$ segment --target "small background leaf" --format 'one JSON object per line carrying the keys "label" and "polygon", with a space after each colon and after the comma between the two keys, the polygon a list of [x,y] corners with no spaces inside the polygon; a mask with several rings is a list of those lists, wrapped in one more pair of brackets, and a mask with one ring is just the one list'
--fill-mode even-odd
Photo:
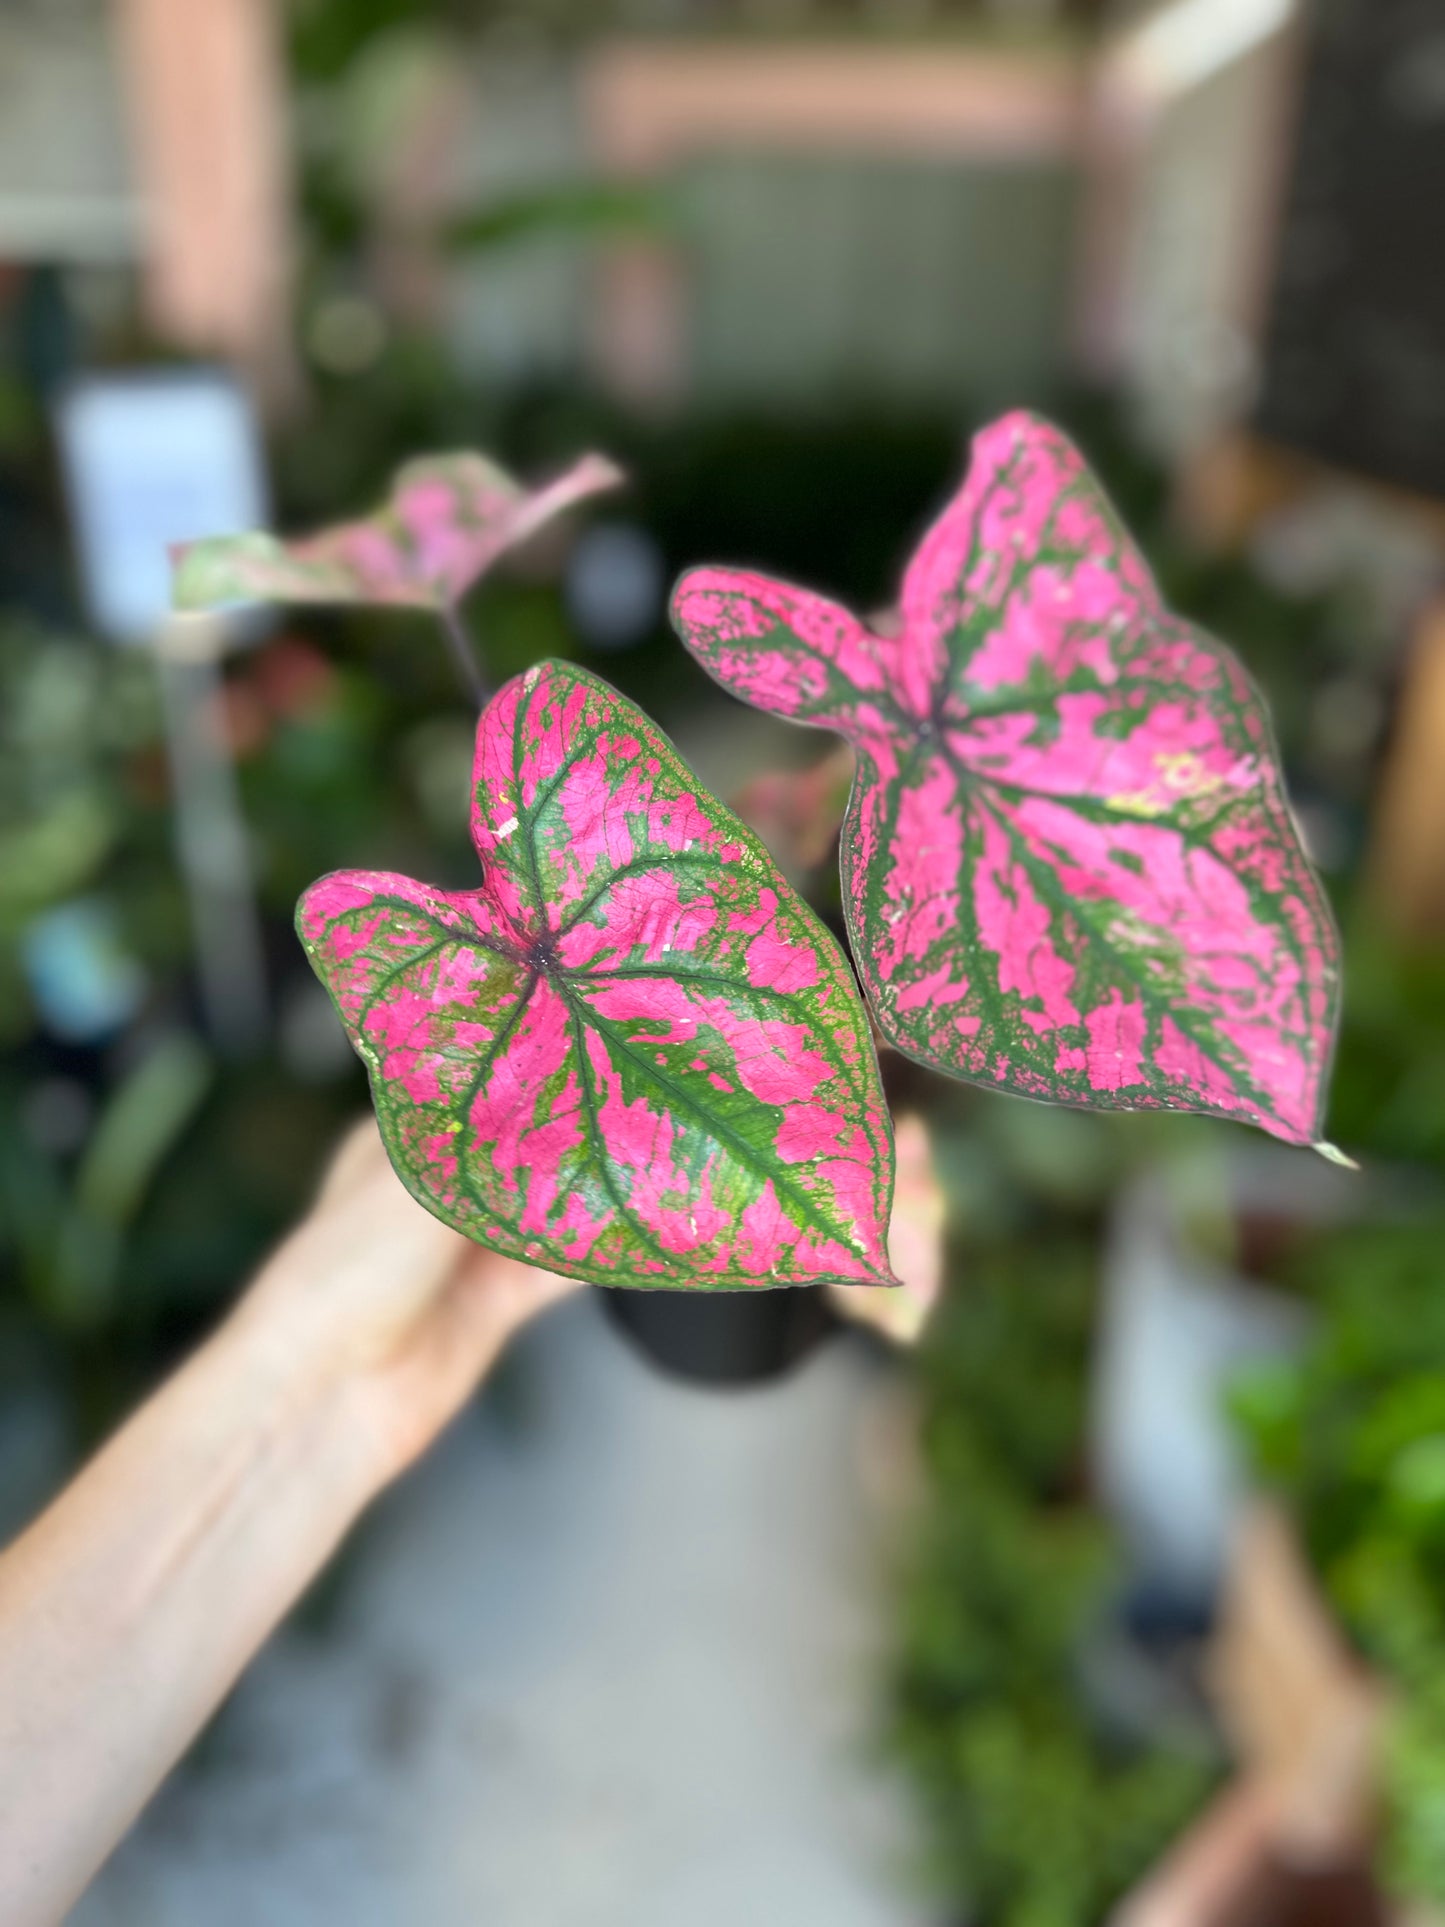
{"label": "small background leaf", "polygon": [[214,537],[178,547],[174,553],[174,597],[178,610],[196,610],[244,600],[417,606],[434,609],[453,607],[502,552],[526,539],[553,517],[590,494],[618,485],[622,475],[607,458],[590,453],[546,488],[531,492],[481,454],[460,453],[419,458],[398,470],[389,501],[369,517],[290,542],[262,532]]}

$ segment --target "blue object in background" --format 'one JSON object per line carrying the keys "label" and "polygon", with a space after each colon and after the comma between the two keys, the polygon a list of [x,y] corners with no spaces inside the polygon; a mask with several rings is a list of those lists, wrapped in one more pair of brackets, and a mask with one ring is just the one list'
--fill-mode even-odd
{"label": "blue object in background", "polygon": [[95,1043],[111,1035],[133,1016],[145,991],[145,974],[139,962],[123,947],[109,906],[95,899],[80,899],[47,912],[28,926],[21,941],[21,954],[30,989],[41,1018],[55,1037],[72,1044]]}
{"label": "blue object in background", "polygon": [[566,570],[565,593],[569,614],[582,637],[593,649],[620,652],[645,638],[662,618],[666,596],[666,563],[656,539],[644,529],[622,522],[603,522],[583,532],[576,541]]}

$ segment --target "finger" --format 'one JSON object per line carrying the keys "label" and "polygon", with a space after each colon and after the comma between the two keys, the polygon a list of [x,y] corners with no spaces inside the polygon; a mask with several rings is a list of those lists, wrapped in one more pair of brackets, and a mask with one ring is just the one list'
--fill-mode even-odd
{"label": "finger", "polygon": [[479,1247],[469,1254],[458,1269],[458,1283],[483,1297],[506,1336],[555,1301],[583,1289],[582,1282]]}
{"label": "finger", "polygon": [[546,1306],[580,1288],[577,1282],[489,1253],[477,1253],[479,1262],[462,1268],[414,1330],[404,1349],[389,1361],[381,1386],[377,1409],[388,1478],[410,1463],[465,1404],[518,1327]]}
{"label": "finger", "polygon": [[469,1241],[415,1199],[394,1170],[374,1119],[369,1114],[350,1129],[333,1159],[309,1219],[311,1225],[331,1236],[344,1236],[347,1243],[374,1247],[379,1258],[384,1249],[399,1263],[409,1258],[434,1278],[463,1259],[471,1247]]}
{"label": "finger", "polygon": [[383,1167],[390,1168],[374,1116],[369,1111],[349,1128],[338,1145],[324,1173],[317,1199],[318,1205],[352,1194],[370,1182]]}
{"label": "finger", "polygon": [[937,1299],[942,1281],[945,1201],[935,1173],[930,1139],[924,1121],[914,1114],[899,1118],[895,1128],[896,1179],[888,1242],[891,1265],[900,1285],[889,1287],[829,1286],[830,1300],[837,1311],[854,1322],[871,1326],[895,1343],[907,1346],[917,1341]]}

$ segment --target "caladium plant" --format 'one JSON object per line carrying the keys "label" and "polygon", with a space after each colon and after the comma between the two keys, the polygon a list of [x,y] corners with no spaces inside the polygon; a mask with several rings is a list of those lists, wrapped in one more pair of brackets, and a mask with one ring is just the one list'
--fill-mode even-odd
{"label": "caladium plant", "polygon": [[[1288,814],[1264,705],[1231,652],[1166,610],[1143,562],[1079,455],[1055,428],[1014,414],[979,436],[969,476],[908,566],[898,611],[870,627],[824,597],[747,571],[695,568],[678,585],[672,614],[685,643],[726,688],[765,709],[843,735],[857,764],[840,842],[844,905],[858,969],[883,1036],[934,1069],[1025,1095],[1102,1108],[1185,1108],[1235,1117],[1338,1156],[1318,1135],[1339,987],[1330,912]],[[402,1180],[432,1212],[479,1242],[580,1278],[621,1286],[717,1289],[800,1284],[894,1285],[886,1243],[894,1148],[869,1027],[845,958],[747,827],[701,788],[647,717],[596,677],[554,661],[513,680],[481,711],[470,816],[481,884],[453,893],[389,873],[341,872],[314,883],[297,907],[300,937],[369,1072],[383,1137]],[[249,536],[194,545],[179,558],[178,600],[188,607],[251,596],[433,607],[457,635],[456,602],[503,546],[618,474],[594,456],[533,497],[478,456],[412,463],[377,516],[296,544]],[[847,768],[834,759],[750,799],[808,865],[821,854]],[[938,1253],[933,1204],[920,1248]]]}
{"label": "caladium plant", "polygon": [[855,960],[881,1033],[898,1049],[937,1070],[1031,1097],[1102,1108],[1185,1108],[1246,1120],[1287,1141],[1318,1144],[1338,1003],[1337,943],[1330,912],[1288,812],[1265,706],[1230,651],[1166,609],[1142,559],[1078,452],[1055,427],[1014,413],[978,435],[967,480],[913,555],[887,637],[825,597],[749,571],[709,566],[688,571],[674,593],[673,620],[688,649],[729,691],[772,713],[840,733],[857,753],[857,772],[840,841],[843,899]]}
{"label": "caladium plant", "polygon": [[470,829],[482,869],[479,888],[452,893],[395,874],[342,871],[311,885],[298,905],[298,933],[369,1072],[383,1139],[402,1181],[432,1212],[480,1243],[576,1277],[617,1285],[714,1289],[823,1283],[892,1284],[885,1237],[893,1175],[892,1136],[868,1023],[845,957],[748,829],[693,779],[670,743],[634,705],[586,671],[551,661],[508,683],[482,711],[477,734]]}
{"label": "caladium plant", "polygon": [[487,456],[466,452],[422,457],[398,470],[387,502],[367,517],[298,539],[283,540],[263,531],[213,537],[175,547],[174,602],[180,610],[202,610],[245,600],[419,607],[435,612],[442,620],[468,686],[481,698],[481,688],[455,612],[468,591],[503,552],[525,540],[566,508],[623,480],[620,470],[604,456],[588,453],[548,486],[529,491]]}

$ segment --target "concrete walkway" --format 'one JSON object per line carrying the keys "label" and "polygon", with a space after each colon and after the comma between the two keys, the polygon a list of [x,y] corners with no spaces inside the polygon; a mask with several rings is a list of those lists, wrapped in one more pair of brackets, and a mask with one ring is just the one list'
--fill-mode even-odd
{"label": "concrete walkway", "polygon": [[334,1622],[323,1632],[285,1631],[252,1669],[196,1767],[163,1795],[71,1919],[81,1927],[669,1927],[920,1927],[931,1915],[907,1899],[901,1801],[868,1758],[878,1637],[877,1554],[861,1474],[869,1420],[888,1378],[857,1339],[833,1341],[783,1386],[727,1395],[668,1384],[626,1349],[589,1293],[562,1307],[525,1339],[488,1396],[376,1513],[356,1550]]}

